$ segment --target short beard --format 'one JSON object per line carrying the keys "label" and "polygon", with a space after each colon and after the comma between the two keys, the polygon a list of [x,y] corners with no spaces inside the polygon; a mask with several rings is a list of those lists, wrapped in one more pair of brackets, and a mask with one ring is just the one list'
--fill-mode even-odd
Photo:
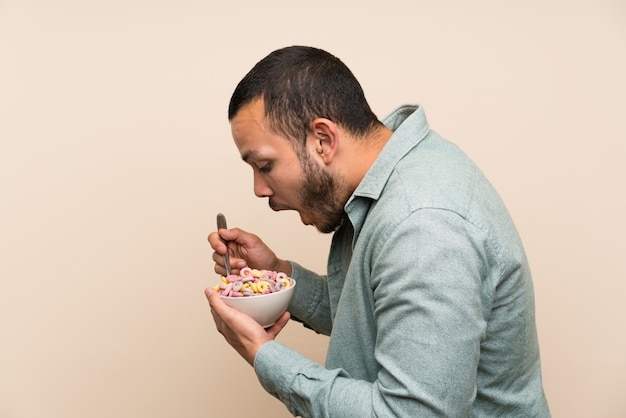
{"label": "short beard", "polygon": [[345,215],[344,206],[351,194],[340,180],[315,165],[308,153],[304,150],[299,156],[303,173],[303,179],[299,193],[302,206],[314,214],[316,219],[315,226],[321,233],[330,233],[335,231],[341,224]]}

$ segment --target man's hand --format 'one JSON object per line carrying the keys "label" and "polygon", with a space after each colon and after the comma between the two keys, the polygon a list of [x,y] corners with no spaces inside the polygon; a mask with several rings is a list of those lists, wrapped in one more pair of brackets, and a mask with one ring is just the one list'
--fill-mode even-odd
{"label": "man's hand", "polygon": [[[214,250],[213,257],[215,264],[214,271],[221,275],[226,275],[223,256],[229,250],[232,273],[237,275],[241,268],[248,266],[252,268],[284,272],[291,277],[291,265],[288,261],[279,259],[273,251],[257,236],[237,228],[221,229],[219,231],[210,233],[208,237],[209,243]],[[220,236],[228,242],[228,247],[220,240]]]}
{"label": "man's hand", "polygon": [[284,312],[272,327],[265,329],[259,325],[256,321],[247,315],[225,304],[218,293],[212,288],[207,288],[205,291],[217,329],[222,334],[226,340],[250,365],[253,365],[256,354],[264,343],[274,340],[290,319],[290,315],[288,312]]}

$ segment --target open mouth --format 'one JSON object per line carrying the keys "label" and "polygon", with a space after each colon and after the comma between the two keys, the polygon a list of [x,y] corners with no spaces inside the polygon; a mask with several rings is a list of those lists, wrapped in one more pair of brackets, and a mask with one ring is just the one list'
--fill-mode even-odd
{"label": "open mouth", "polygon": [[304,225],[314,225],[314,223],[303,215],[300,211],[292,207],[276,203],[276,201],[270,198],[269,200],[268,198],[268,204],[272,210],[277,212],[280,211],[285,211],[290,210],[297,211],[300,217],[301,221]]}

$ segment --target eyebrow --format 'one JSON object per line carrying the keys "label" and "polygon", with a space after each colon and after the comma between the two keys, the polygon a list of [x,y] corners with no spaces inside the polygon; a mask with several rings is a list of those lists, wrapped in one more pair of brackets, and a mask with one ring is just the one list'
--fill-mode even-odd
{"label": "eyebrow", "polygon": [[254,157],[256,154],[256,152],[254,151],[246,151],[245,153],[241,155],[242,160],[245,162],[249,162],[249,159]]}
{"label": "eyebrow", "polygon": [[244,162],[249,163],[250,158],[251,159],[255,159],[256,160],[260,158],[259,155],[258,151],[254,150],[248,150],[250,151],[246,151],[241,157]]}

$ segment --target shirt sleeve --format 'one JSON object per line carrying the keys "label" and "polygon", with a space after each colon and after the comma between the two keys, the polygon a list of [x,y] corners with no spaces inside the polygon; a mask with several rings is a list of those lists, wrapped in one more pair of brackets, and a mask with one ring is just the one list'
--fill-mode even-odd
{"label": "shirt sleeve", "polygon": [[296,282],[296,288],[288,309],[293,319],[303,323],[307,327],[312,329],[319,333],[329,336],[332,328],[332,322],[328,288],[327,283],[327,277],[315,273],[304,268],[295,262],[291,262],[292,268],[292,277]]}
{"label": "shirt sleeve", "polygon": [[[481,341],[485,336],[486,324],[483,313],[482,281],[487,277],[488,263],[486,233],[453,212],[442,210],[420,210],[410,215],[372,250],[370,279],[374,298],[374,318],[377,335],[372,360],[379,370],[375,382],[354,379],[343,369],[328,369],[307,359],[275,341],[265,344],[257,354],[254,363],[255,370],[263,387],[282,401],[293,414],[308,417],[455,417],[468,416],[476,393],[476,380]],[[354,345],[344,350],[369,350]]]}
{"label": "shirt sleeve", "polygon": [[294,416],[311,417],[351,417],[349,418],[371,416],[371,399],[372,383],[353,379],[344,371],[340,369],[329,370],[276,341],[272,341],[263,345],[257,353],[254,362],[254,369],[263,388],[269,393],[280,400]]}
{"label": "shirt sleeve", "polygon": [[371,277],[375,303],[375,316],[378,332],[375,351],[376,360],[380,366],[373,394],[373,406],[377,416],[456,417],[468,416],[475,398],[477,389],[477,372],[482,341],[486,335],[488,303],[490,293],[485,285],[498,275],[498,267],[492,264],[494,251],[485,231],[469,222],[454,211],[440,209],[422,209],[413,213],[402,222],[381,245],[374,261]]}

